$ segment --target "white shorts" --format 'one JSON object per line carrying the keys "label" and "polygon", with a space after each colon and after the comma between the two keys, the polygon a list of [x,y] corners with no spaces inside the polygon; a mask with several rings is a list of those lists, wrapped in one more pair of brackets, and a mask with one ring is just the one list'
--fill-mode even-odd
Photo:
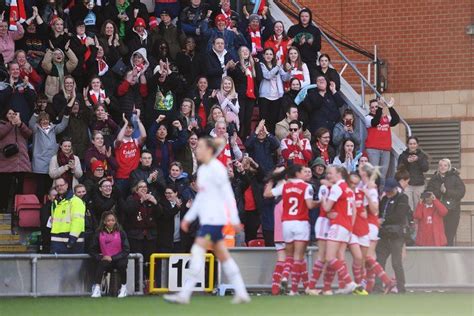
{"label": "white shorts", "polygon": [[325,240],[327,239],[327,235],[330,227],[330,221],[328,218],[324,217],[318,217],[316,222],[315,225],[315,233],[316,239],[321,240]]}
{"label": "white shorts", "polygon": [[334,224],[329,227],[327,240],[347,243],[349,242],[352,234],[344,227],[340,225]]}
{"label": "white shorts", "polygon": [[379,233],[379,229],[376,225],[372,224],[369,223],[369,237],[370,241],[378,241],[379,239],[378,235]]}
{"label": "white shorts", "polygon": [[351,234],[351,238],[349,243],[350,245],[354,244],[358,244],[363,247],[368,247],[370,246],[370,242],[369,235],[360,236],[360,237],[354,234]]}
{"label": "white shorts", "polygon": [[275,245],[276,251],[280,251],[285,249],[286,247],[285,248],[285,243],[281,242],[275,242]]}
{"label": "white shorts", "polygon": [[284,221],[282,224],[283,232],[283,236],[285,243],[291,243],[295,241],[309,241],[310,237],[310,226],[309,222],[305,221],[299,221],[293,220],[295,221]]}

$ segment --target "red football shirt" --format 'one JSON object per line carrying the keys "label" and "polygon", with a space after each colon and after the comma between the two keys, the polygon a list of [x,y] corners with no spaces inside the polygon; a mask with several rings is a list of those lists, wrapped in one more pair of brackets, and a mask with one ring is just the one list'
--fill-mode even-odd
{"label": "red football shirt", "polygon": [[361,190],[357,189],[356,189],[354,193],[355,195],[355,203],[357,214],[353,228],[353,234],[360,237],[367,235],[369,232],[368,219],[362,217],[362,213],[366,212],[366,208],[364,203],[365,199],[365,195]]}
{"label": "red football shirt", "polygon": [[274,196],[282,195],[283,205],[282,221],[290,221],[294,220],[301,221],[309,221],[309,210],[306,203],[307,199],[313,199],[313,190],[312,186],[301,180],[295,179],[294,180],[290,180],[284,184],[272,189],[272,192]]}
{"label": "red football shirt", "polygon": [[334,219],[330,219],[330,224],[332,225],[336,224],[345,227],[347,230],[352,231],[352,218],[354,203],[354,195],[353,191],[349,188],[347,184],[344,180],[341,180],[332,186],[328,199],[335,202],[331,211],[337,213],[337,215]]}
{"label": "red football shirt", "polygon": [[140,159],[140,147],[136,139],[131,139],[127,141],[116,142],[115,147],[115,153],[116,159],[118,166],[116,173],[115,178],[120,179],[127,179],[132,171],[138,167]]}

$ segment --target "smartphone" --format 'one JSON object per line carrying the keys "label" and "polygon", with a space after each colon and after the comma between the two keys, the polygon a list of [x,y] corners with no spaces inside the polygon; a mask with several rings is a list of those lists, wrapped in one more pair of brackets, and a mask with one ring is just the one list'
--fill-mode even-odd
{"label": "smartphone", "polygon": [[352,126],[352,120],[348,119],[350,120],[345,120],[345,126],[350,127]]}

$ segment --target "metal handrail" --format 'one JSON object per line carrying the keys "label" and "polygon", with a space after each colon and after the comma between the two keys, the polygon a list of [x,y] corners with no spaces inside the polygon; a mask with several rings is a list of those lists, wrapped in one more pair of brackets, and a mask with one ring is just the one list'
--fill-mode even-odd
{"label": "metal handrail", "polygon": [[[362,88],[362,102],[365,103],[365,91],[364,87],[368,86],[371,91],[381,100],[387,105],[389,104],[385,99],[370,83],[367,79],[351,61],[347,57],[318,25],[313,19],[314,25],[319,28],[321,35],[326,41],[341,57],[353,70],[356,74],[361,80]],[[406,121],[400,116],[400,121],[404,126],[406,130],[408,136],[412,136],[412,132],[410,127]],[[290,0],[290,3],[300,11],[302,8],[296,0]]]}

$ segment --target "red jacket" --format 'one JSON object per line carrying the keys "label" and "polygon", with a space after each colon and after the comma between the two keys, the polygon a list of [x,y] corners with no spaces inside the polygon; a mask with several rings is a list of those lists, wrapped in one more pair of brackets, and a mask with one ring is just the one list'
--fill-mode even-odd
{"label": "red jacket", "polygon": [[414,219],[416,219],[418,223],[418,230],[416,238],[416,246],[447,246],[447,241],[444,228],[443,217],[447,215],[448,211],[446,207],[437,199],[434,199],[432,207],[427,207],[422,201],[418,204],[414,214]]}
{"label": "red jacket", "polygon": [[[309,162],[312,158],[312,150],[309,139],[304,138],[303,134],[300,134],[300,138],[303,144],[303,150],[297,145],[293,141],[290,133],[286,138],[282,139],[280,147],[282,156],[287,163],[290,160],[295,164],[299,164],[302,165],[307,166]],[[294,158],[289,160],[290,153],[294,153]]]}

